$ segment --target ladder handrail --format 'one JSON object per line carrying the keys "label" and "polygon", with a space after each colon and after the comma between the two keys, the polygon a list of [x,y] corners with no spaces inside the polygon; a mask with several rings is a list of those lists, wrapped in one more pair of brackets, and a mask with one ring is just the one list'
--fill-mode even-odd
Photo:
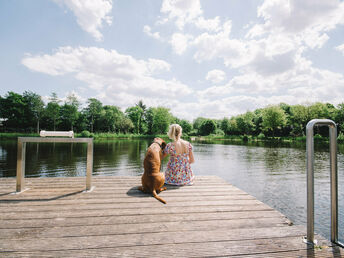
{"label": "ladder handrail", "polygon": [[306,135],[307,177],[307,242],[314,245],[314,126],[329,126],[330,150],[330,172],[331,194],[331,240],[332,242],[342,246],[343,244],[338,242],[338,195],[337,150],[337,127],[334,121],[327,119],[314,119],[309,121],[306,127]]}

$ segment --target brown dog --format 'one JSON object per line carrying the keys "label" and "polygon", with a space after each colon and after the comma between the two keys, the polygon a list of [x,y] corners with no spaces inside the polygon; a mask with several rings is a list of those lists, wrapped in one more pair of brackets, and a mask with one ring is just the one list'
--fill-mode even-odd
{"label": "brown dog", "polygon": [[146,154],[144,161],[144,172],[141,179],[143,185],[139,189],[144,192],[148,193],[152,193],[155,198],[165,204],[167,202],[157,195],[160,191],[166,190],[166,187],[162,188],[164,184],[165,180],[164,174],[160,172],[160,168],[162,156],[162,151],[166,145],[165,141],[160,138],[155,138],[153,142],[149,147]]}

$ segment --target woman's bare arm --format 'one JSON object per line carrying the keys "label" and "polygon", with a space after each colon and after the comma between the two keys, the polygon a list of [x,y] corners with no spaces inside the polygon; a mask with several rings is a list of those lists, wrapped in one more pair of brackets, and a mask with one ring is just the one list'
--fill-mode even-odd
{"label": "woman's bare arm", "polygon": [[194,163],[194,158],[192,150],[190,150],[189,155],[189,160],[190,164],[193,163]]}

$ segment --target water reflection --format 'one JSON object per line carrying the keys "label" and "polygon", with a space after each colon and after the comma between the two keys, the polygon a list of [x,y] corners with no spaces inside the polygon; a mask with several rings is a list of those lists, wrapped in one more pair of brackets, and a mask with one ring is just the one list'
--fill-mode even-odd
{"label": "water reflection", "polygon": [[[246,143],[234,141],[217,141],[213,142],[193,142],[196,162],[193,166],[194,174],[199,175],[216,175],[254,196],[258,199],[280,211],[297,224],[306,224],[306,163],[305,144],[255,142],[251,143]],[[84,176],[86,171],[87,144],[49,143],[28,143],[26,159],[26,177]],[[152,140],[114,140],[110,141],[95,141],[94,146],[94,160],[93,175],[126,175],[134,176],[141,175],[143,171],[143,161],[147,148]],[[330,169],[328,147],[327,145],[315,144],[315,230],[329,239],[330,231],[330,184],[329,173]],[[16,164],[17,146],[14,140],[1,140],[0,145],[0,177],[14,177],[16,173]],[[340,144],[338,157],[339,219],[339,229],[340,241],[344,241],[344,146]],[[162,163],[165,169],[168,158]]]}

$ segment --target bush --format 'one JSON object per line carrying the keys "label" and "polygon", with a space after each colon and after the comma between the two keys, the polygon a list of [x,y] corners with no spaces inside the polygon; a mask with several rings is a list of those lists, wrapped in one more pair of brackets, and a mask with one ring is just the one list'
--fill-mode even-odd
{"label": "bush", "polygon": [[199,131],[202,136],[204,136],[214,133],[216,129],[216,124],[213,120],[209,119],[205,119],[207,120],[204,120],[200,126]]}
{"label": "bush", "polygon": [[218,128],[218,129],[215,130],[215,135],[222,136],[226,135],[225,134],[224,131]]}
{"label": "bush", "polygon": [[337,138],[337,141],[341,143],[343,143],[344,141],[344,134],[342,133],[340,133]]}
{"label": "bush", "polygon": [[264,133],[260,133],[257,137],[259,139],[264,139],[265,137]]}
{"label": "bush", "polygon": [[92,135],[89,131],[85,130],[81,132],[81,136],[84,137],[92,137]]}

